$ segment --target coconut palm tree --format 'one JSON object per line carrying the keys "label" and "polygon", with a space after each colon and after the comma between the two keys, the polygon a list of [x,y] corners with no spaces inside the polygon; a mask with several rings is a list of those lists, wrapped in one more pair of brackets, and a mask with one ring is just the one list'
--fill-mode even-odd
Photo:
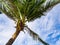
{"label": "coconut palm tree", "polygon": [[39,18],[44,15],[45,15],[45,13],[51,9],[52,9],[52,7],[60,2],[59,0],[0,0],[0,14],[2,12],[3,13],[11,19],[16,22],[16,31],[9,40],[6,44],[7,45],[12,45],[15,40],[19,34],[21,32],[19,31],[24,31],[24,28],[28,33],[29,34],[33,37],[33,39],[37,40],[37,39],[45,45],[50,45],[44,41],[40,38],[38,34],[37,34],[29,28],[26,24],[26,22],[30,22],[35,20],[35,19]]}

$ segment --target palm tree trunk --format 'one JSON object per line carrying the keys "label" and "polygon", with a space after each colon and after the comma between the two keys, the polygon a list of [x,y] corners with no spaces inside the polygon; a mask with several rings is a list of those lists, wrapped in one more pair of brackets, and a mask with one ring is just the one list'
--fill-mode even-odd
{"label": "palm tree trunk", "polygon": [[[28,26],[25,26],[26,28],[28,28],[26,29],[28,31],[28,33],[30,33],[30,35],[33,37],[33,40],[35,38],[36,41],[38,39],[42,44],[44,44],[44,45],[50,45],[40,38],[39,35],[34,32]],[[28,30],[27,29],[28,29]],[[36,37],[36,38],[35,37]]]}
{"label": "palm tree trunk", "polygon": [[9,40],[6,44],[7,45],[12,45],[15,40],[19,34],[20,32],[21,31],[22,31],[24,27],[23,28],[23,24],[22,21],[18,21],[16,28],[16,31]]}
{"label": "palm tree trunk", "polygon": [[19,31],[16,30],[16,31],[9,40],[6,44],[7,45],[12,45],[15,40],[19,34],[21,32]]}

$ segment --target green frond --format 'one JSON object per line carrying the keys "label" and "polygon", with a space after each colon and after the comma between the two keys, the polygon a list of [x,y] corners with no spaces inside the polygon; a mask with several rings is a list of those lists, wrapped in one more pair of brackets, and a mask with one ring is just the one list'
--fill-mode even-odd
{"label": "green frond", "polygon": [[[30,15],[28,14],[27,19],[29,22],[35,20],[36,18],[40,18],[41,16],[45,15],[44,13],[46,13],[48,11],[51,10],[56,4],[60,3],[60,0],[50,0],[50,1],[45,0],[42,4],[38,5],[38,7],[36,6],[37,7],[37,9],[36,8],[33,8],[35,10],[31,11],[31,13],[29,11]],[[32,10],[31,8],[30,10]],[[36,5],[36,4],[35,5]],[[34,6],[33,6],[34,7]]]}
{"label": "green frond", "polygon": [[[47,0],[36,0],[33,4],[33,2],[29,5],[28,6],[26,15],[27,15],[28,22],[29,20],[30,22],[32,18],[33,21],[36,17],[40,17],[41,15],[38,15],[38,12],[41,14],[41,10],[40,13],[39,10],[40,6]],[[33,18],[34,18],[34,19],[33,20]]]}
{"label": "green frond", "polygon": [[[36,18],[39,18],[44,15],[44,13],[51,9],[52,7],[57,4],[60,3],[60,0],[49,0],[49,1],[48,0],[2,0],[0,1],[1,5],[3,5],[3,6],[6,12],[9,14],[10,17],[13,18],[13,17],[18,20],[18,19],[21,19],[22,20],[32,21],[35,20]],[[10,15],[12,15],[10,16]],[[7,15],[8,16],[8,15]],[[11,16],[12,16],[12,17]]]}
{"label": "green frond", "polygon": [[37,40],[44,44],[45,45],[50,45],[44,41],[40,38],[38,34],[37,34],[33,31],[27,26],[25,26],[25,28],[30,36],[35,40]]}
{"label": "green frond", "polygon": [[51,0],[47,2],[45,3],[47,4],[42,5],[43,11],[44,12],[51,10],[56,4],[60,3],[60,0]]}
{"label": "green frond", "polygon": [[16,21],[14,16],[9,13],[5,12],[7,11],[0,8],[1,12],[2,12],[9,17],[9,18],[14,20],[15,21]]}
{"label": "green frond", "polygon": [[[2,1],[1,5],[3,5],[2,11],[3,10],[2,12],[5,13],[9,17],[10,16],[12,18],[14,17],[15,19],[20,19],[20,15],[16,6],[14,5],[14,3],[10,2],[10,0],[7,1]],[[3,11],[4,11],[4,12]],[[6,13],[5,13],[6,12]]]}

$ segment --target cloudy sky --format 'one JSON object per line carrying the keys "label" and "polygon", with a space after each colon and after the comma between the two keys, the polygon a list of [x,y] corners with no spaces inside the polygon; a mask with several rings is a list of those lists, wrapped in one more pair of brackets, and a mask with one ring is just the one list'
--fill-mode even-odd
{"label": "cloudy sky", "polygon": [[[50,11],[45,15],[47,16],[43,16],[40,18],[35,20],[35,21],[28,23],[27,24],[30,28],[40,36],[43,40],[47,42],[51,45],[60,45],[60,4],[57,5]],[[10,19],[6,16],[4,14],[0,14],[0,45],[5,45],[6,43],[10,38],[15,31],[15,27],[14,29],[15,25],[15,22],[14,21]],[[26,34],[23,32],[21,32],[13,44],[14,45],[43,45],[38,41],[33,40],[31,36],[29,36],[26,32]],[[27,35],[27,36],[26,37],[26,35]]]}

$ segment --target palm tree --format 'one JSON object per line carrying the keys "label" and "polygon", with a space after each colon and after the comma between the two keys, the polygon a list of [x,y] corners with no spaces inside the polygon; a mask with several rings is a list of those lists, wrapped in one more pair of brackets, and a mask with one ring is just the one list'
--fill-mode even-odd
{"label": "palm tree", "polygon": [[53,6],[59,3],[60,3],[60,0],[0,0],[0,14],[2,12],[11,19],[15,21],[16,23],[16,31],[9,40],[6,44],[7,45],[12,45],[15,40],[19,34],[21,32],[19,31],[24,31],[24,29],[26,29],[29,35],[30,34],[33,38],[33,39],[37,40],[37,39],[45,45],[50,45],[44,41],[40,38],[38,34],[37,34],[29,28],[26,24],[26,22],[30,22],[36,20],[34,19],[39,18],[44,15],[45,15],[45,13],[51,9],[52,9]]}

